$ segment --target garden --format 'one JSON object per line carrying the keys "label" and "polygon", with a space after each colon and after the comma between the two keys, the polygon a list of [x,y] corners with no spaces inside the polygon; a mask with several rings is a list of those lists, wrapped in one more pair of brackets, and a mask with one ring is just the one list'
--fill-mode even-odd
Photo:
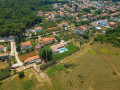
{"label": "garden", "polygon": [[[52,52],[50,53],[52,53],[51,56],[50,55],[51,54],[46,55],[49,57],[47,58],[51,57],[51,58],[50,60],[46,60],[48,61],[43,65],[41,65],[40,69],[42,69],[42,70],[52,65],[53,64],[54,64],[60,60],[65,58],[66,56],[73,55],[71,54],[79,50],[79,48],[72,43],[70,41],[67,46],[66,47],[66,48],[68,51],[61,53],[60,53],[56,55]],[[47,45],[49,46],[45,46],[45,47],[40,49],[39,51],[39,55],[44,58],[43,59],[45,58],[41,55],[45,54],[45,52],[48,52],[52,51],[48,48],[51,48],[49,47],[53,45]],[[48,55],[49,55],[49,56],[48,56]]]}

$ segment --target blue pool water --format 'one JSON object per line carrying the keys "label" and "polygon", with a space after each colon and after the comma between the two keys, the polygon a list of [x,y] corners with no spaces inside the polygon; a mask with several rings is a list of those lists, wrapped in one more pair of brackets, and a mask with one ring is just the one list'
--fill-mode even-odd
{"label": "blue pool water", "polygon": [[66,48],[65,48],[58,49],[62,52],[67,51],[67,49]]}

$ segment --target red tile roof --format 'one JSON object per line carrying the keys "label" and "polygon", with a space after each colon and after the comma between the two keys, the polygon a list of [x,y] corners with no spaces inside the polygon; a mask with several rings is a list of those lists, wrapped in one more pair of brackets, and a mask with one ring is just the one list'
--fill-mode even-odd
{"label": "red tile roof", "polygon": [[42,41],[48,41],[56,39],[52,37],[53,38],[47,37],[42,39],[44,40]]}
{"label": "red tile roof", "polygon": [[22,42],[21,45],[22,47],[26,46],[31,45],[31,42],[29,41],[25,41],[27,42]]}
{"label": "red tile roof", "polygon": [[24,61],[24,63],[37,59],[41,58],[37,55],[37,56],[30,57]]}
{"label": "red tile roof", "polygon": [[4,45],[0,45],[0,48],[4,47],[2,46]]}
{"label": "red tile roof", "polygon": [[42,27],[36,27],[35,30],[43,29],[42,28]]}

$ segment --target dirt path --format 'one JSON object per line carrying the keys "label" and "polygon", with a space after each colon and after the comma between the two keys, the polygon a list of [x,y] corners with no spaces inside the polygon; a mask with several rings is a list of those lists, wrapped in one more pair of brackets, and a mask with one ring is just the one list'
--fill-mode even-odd
{"label": "dirt path", "polygon": [[115,65],[113,64],[111,59],[105,55],[103,54],[98,50],[94,47],[91,48],[93,49],[105,58],[112,67],[116,73],[120,80],[120,73]]}

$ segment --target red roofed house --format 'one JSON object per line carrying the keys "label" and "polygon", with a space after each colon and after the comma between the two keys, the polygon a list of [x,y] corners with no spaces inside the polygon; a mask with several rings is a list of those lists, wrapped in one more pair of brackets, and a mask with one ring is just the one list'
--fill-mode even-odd
{"label": "red roofed house", "polygon": [[89,26],[87,25],[83,25],[78,27],[74,30],[74,33],[79,34],[85,34],[83,33],[87,30],[89,30]]}
{"label": "red roofed house", "polygon": [[32,46],[30,41],[25,41],[27,42],[22,42],[21,44],[21,48],[24,52],[26,49],[30,49]]}
{"label": "red roofed house", "polygon": [[98,25],[98,23],[94,22],[92,23],[91,24],[92,27],[97,27]]}
{"label": "red roofed house", "polygon": [[4,46],[2,45],[0,45],[0,52],[4,50]]}
{"label": "red roofed house", "polygon": [[109,27],[114,28],[116,27],[116,23],[114,22],[110,22],[108,25]]}
{"label": "red roofed house", "polygon": [[50,44],[55,42],[55,38],[51,37],[53,38],[47,37],[45,38],[43,38],[43,42],[45,45]]}
{"label": "red roofed house", "polygon": [[35,30],[37,32],[41,32],[42,31],[42,27],[36,27]]}
{"label": "red roofed house", "polygon": [[[38,55],[36,56],[30,57],[24,61],[24,65],[34,63],[35,61],[36,64],[41,63],[41,60],[39,56]],[[38,61],[39,61],[39,62],[38,63]]]}

